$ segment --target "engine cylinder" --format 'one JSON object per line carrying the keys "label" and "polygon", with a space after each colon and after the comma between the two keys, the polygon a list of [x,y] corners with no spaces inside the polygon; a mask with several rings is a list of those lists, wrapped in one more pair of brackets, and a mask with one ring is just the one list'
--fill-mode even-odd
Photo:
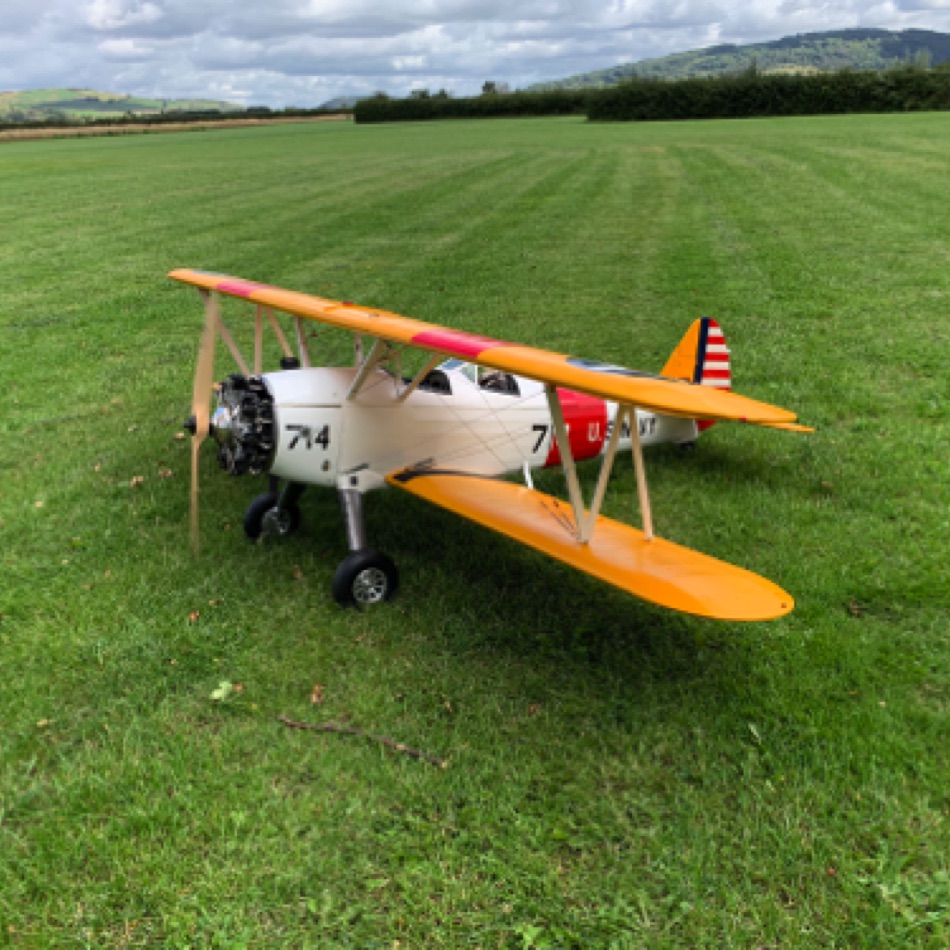
{"label": "engine cylinder", "polygon": [[220,384],[217,407],[212,419],[212,429],[219,446],[218,459],[220,466],[232,475],[259,474],[270,468],[274,454],[274,399],[265,381],[259,377],[233,374]]}

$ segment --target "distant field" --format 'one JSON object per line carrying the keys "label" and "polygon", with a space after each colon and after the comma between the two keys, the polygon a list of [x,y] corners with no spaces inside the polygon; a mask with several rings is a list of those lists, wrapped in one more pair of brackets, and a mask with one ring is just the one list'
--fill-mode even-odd
{"label": "distant field", "polygon": [[224,101],[200,99],[152,99],[87,89],[48,88],[19,91],[0,92],[0,120],[11,118],[37,120],[59,113],[75,120],[95,118],[122,117],[130,113],[146,115],[159,113],[166,110],[181,111],[202,111],[215,110],[224,112],[239,111],[244,107]]}
{"label": "distant field", "polygon": [[[22,143],[0,149],[0,215],[9,223],[0,250],[0,669],[0,942],[22,947],[324,947],[683,948],[946,947],[950,941],[950,441],[947,320],[950,303],[950,124],[940,115],[611,126],[563,118],[388,126],[321,123],[191,134]],[[203,460],[203,548],[197,561],[188,552],[188,445],[173,438],[187,412],[201,315],[196,295],[164,278],[177,265],[217,270],[600,360],[656,370],[695,315],[715,315],[727,332],[739,392],[793,408],[818,431],[810,437],[716,425],[691,455],[659,450],[648,459],[658,533],[774,578],[797,598],[796,612],[772,624],[747,626],[690,619],[652,608],[412,499],[386,492],[367,499],[370,537],[401,564],[402,594],[391,606],[365,613],[339,611],[327,588],[346,545],[334,496],[305,495],[303,533],[282,543],[253,547],[240,536],[241,513],[260,483],[219,476],[210,449]],[[337,720],[450,760],[444,771],[356,737],[289,731],[277,718]],[[637,522],[629,464],[619,464],[608,513]],[[213,700],[222,680],[243,688]]]}

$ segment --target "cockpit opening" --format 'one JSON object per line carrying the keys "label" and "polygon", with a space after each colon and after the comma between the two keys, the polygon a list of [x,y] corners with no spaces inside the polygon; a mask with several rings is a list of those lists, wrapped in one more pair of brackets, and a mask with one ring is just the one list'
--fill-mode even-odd
{"label": "cockpit opening", "polygon": [[420,382],[418,388],[423,391],[445,395],[451,395],[452,391],[451,384],[448,376],[444,370],[440,368],[435,368],[428,373]]}
{"label": "cockpit opening", "polygon": [[502,371],[472,363],[467,363],[457,359],[450,359],[441,364],[441,369],[448,373],[456,372],[466,377],[472,384],[485,391],[506,395],[519,396],[520,391],[517,379],[512,374]]}

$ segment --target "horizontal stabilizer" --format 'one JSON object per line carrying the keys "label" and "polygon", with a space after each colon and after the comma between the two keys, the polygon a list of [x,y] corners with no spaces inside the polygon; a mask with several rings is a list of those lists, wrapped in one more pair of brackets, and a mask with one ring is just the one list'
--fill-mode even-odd
{"label": "horizontal stabilizer", "polygon": [[570,506],[549,495],[512,483],[463,473],[410,469],[390,475],[387,482],[524,544],[651,603],[690,614],[724,620],[747,621],[774,619],[790,612],[795,604],[791,596],[772,582],[746,570],[660,538],[646,539],[642,531],[602,516],[598,517],[589,544],[579,543],[573,533],[573,512]]}

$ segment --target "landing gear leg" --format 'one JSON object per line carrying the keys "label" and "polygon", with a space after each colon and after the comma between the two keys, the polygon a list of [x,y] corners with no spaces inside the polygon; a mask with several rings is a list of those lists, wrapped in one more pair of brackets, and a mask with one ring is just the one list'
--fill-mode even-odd
{"label": "landing gear leg", "polygon": [[362,493],[354,489],[341,489],[339,495],[350,554],[339,565],[332,581],[332,589],[334,597],[340,605],[361,607],[389,600],[395,593],[398,586],[398,572],[394,563],[389,557],[367,546],[362,503]]}

